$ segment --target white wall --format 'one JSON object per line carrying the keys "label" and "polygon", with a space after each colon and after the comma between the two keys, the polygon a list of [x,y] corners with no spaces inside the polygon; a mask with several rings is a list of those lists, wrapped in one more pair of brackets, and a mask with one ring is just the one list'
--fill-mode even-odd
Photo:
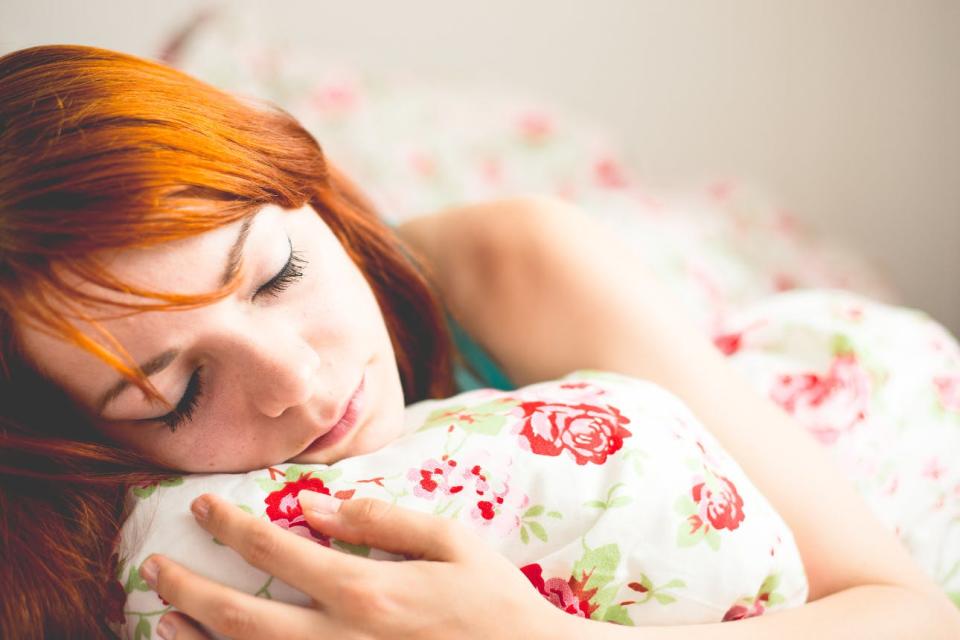
{"label": "white wall", "polygon": [[[264,27],[311,44],[344,61],[480,83],[512,85],[562,103],[621,133],[634,161],[649,183],[675,187],[714,175],[744,176],[770,189],[799,216],[844,239],[875,260],[905,294],[907,304],[922,308],[960,335],[960,1],[948,0],[687,0],[488,0],[482,3],[441,0],[303,0],[271,4]],[[165,32],[201,4],[191,0],[58,2],[51,0],[0,0],[0,53],[39,43],[66,42],[93,44],[140,54],[152,54]]]}

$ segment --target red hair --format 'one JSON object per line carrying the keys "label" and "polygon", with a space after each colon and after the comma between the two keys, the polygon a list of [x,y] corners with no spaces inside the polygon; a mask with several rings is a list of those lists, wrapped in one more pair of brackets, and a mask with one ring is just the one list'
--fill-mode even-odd
{"label": "red hair", "polygon": [[182,309],[210,303],[229,294],[237,282],[200,297],[142,290],[115,279],[96,259],[99,251],[155,245],[202,233],[249,216],[269,203],[293,210],[311,204],[364,273],[377,298],[392,340],[407,403],[452,394],[451,346],[439,301],[418,265],[355,187],[329,164],[316,140],[282,108],[228,94],[163,64],[97,48],[77,46],[39,46],[0,57],[0,365],[0,593],[0,637],[108,637],[110,558],[121,520],[126,488],[170,475],[146,458],[104,442],[67,395],[34,370],[18,348],[16,328],[29,326],[69,340],[103,359],[149,394],[158,395],[121,346],[102,330],[97,341],[80,332],[71,320],[84,319],[83,303],[107,302],[73,287],[74,277],[138,296],[144,302],[112,304],[120,315],[148,309]]}

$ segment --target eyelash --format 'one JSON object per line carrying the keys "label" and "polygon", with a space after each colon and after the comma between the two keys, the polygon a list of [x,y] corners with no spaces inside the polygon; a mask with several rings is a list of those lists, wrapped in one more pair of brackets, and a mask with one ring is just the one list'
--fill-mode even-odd
{"label": "eyelash", "polygon": [[[191,378],[181,400],[173,411],[156,419],[168,427],[171,432],[175,432],[179,426],[190,420],[199,403],[204,387],[201,375],[202,367],[198,367]],[[254,297],[264,293],[275,297],[303,276],[307,261],[300,252],[293,250],[291,245],[290,257],[280,272],[256,291]]]}
{"label": "eyelash", "polygon": [[175,432],[178,427],[190,419],[198,404],[203,391],[203,384],[201,375],[202,367],[198,367],[192,376],[180,401],[174,410],[157,419],[165,424],[169,428],[171,432]]}
{"label": "eyelash", "polygon": [[263,293],[269,295],[276,296],[280,293],[285,290],[293,283],[303,276],[307,261],[300,252],[291,248],[290,256],[283,268],[277,275],[258,289],[254,296],[255,297]]}

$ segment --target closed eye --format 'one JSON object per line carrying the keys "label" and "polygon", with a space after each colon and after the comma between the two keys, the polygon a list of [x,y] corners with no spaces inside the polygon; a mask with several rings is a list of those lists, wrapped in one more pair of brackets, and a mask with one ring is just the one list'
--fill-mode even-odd
{"label": "closed eye", "polygon": [[[151,422],[162,422],[173,432],[181,425],[189,421],[197,407],[205,385],[201,377],[202,366],[195,370],[181,399],[174,410],[163,416],[150,419]],[[293,249],[292,242],[288,239],[290,246],[290,252],[286,263],[276,275],[258,288],[253,297],[264,295],[277,296],[295,282],[303,276],[307,261],[301,254]]]}
{"label": "closed eye", "polygon": [[290,242],[290,251],[288,259],[286,263],[280,271],[270,280],[257,289],[253,297],[256,298],[262,295],[276,296],[287,288],[303,276],[307,261],[300,252],[293,250],[292,243],[288,237],[288,242]]}

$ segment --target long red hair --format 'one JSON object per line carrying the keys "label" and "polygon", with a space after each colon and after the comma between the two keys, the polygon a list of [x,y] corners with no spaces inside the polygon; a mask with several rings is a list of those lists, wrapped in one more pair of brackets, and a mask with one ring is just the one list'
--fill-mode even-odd
{"label": "long red hair", "polygon": [[309,203],[336,235],[373,287],[390,333],[407,403],[453,392],[450,341],[439,302],[419,266],[359,192],[327,162],[317,142],[293,117],[278,107],[228,94],[163,64],[97,48],[77,46],[42,46],[16,51],[0,59],[0,372],[0,637],[110,638],[106,621],[119,613],[110,609],[111,552],[123,515],[123,499],[128,486],[154,481],[171,472],[103,440],[67,396],[33,368],[18,349],[17,327],[31,326],[73,342],[106,361],[150,395],[157,393],[120,346],[103,331],[96,340],[78,330],[73,321],[84,317],[84,303],[101,301],[72,287],[70,273],[113,290],[136,294],[143,303],[116,305],[118,314],[158,308],[175,310],[209,303],[231,293],[235,282],[201,297],[140,290],[116,279],[96,260],[99,251],[154,245],[202,233],[250,215],[268,203],[295,210]]}

